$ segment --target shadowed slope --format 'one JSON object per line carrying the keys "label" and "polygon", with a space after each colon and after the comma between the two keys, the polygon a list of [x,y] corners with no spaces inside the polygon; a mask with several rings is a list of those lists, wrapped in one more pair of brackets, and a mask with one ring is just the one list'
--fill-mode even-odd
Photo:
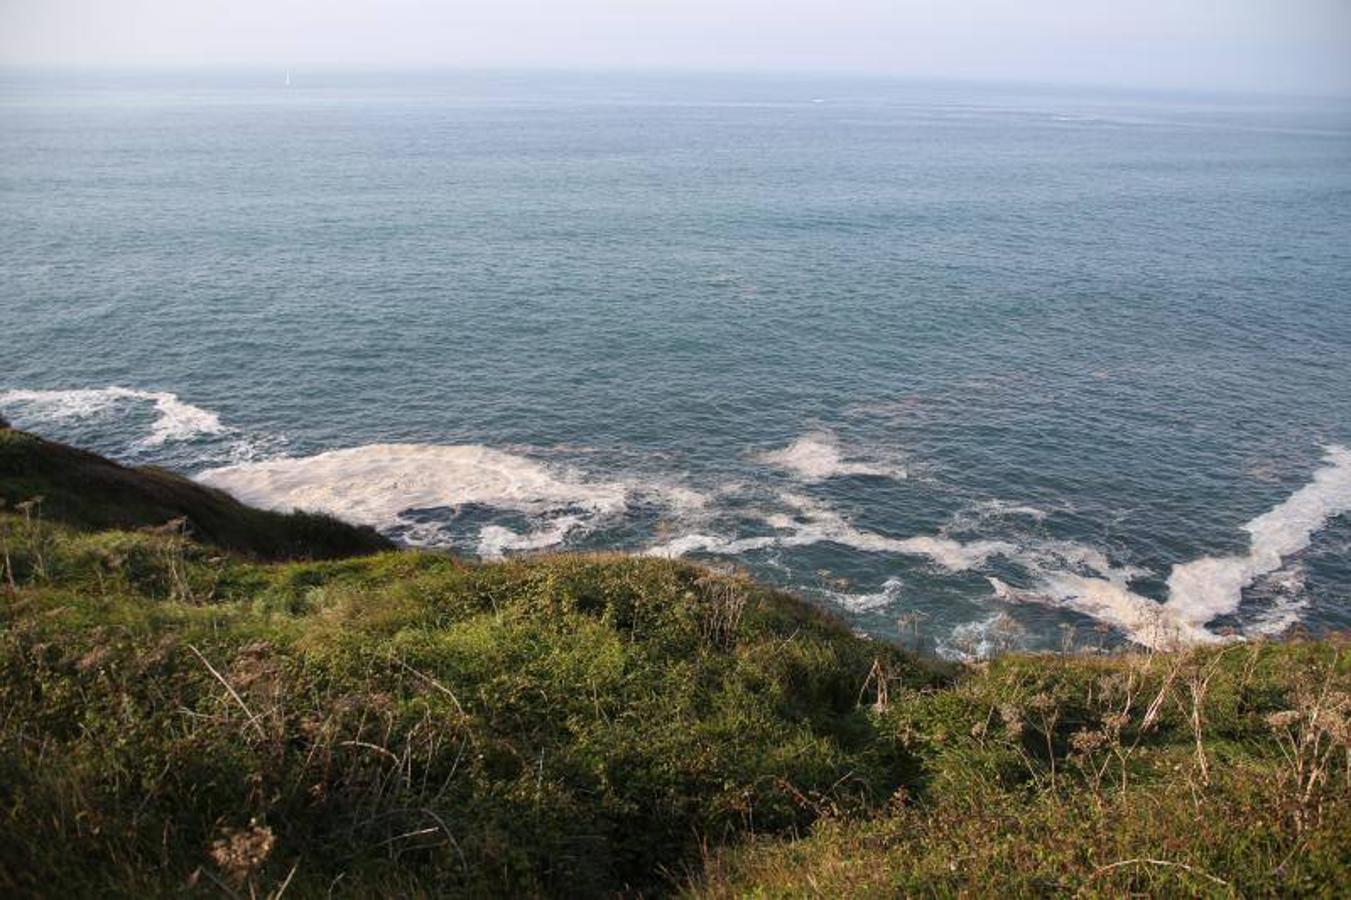
{"label": "shadowed slope", "polygon": [[185,517],[191,537],[220,548],[263,559],[336,558],[389,550],[393,544],[370,528],[350,525],[328,516],[299,512],[284,514],[249,508],[221,491],[197,484],[186,478],[154,467],[126,467],[100,456],[9,428],[0,420],[0,499],[10,505],[41,497],[41,515],[82,530],[151,528]]}

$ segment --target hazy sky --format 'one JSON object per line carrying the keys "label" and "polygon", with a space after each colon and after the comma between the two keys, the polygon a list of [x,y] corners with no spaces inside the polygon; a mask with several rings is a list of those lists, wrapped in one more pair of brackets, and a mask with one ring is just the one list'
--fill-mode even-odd
{"label": "hazy sky", "polygon": [[860,72],[1112,84],[1180,86],[1351,94],[1351,0],[482,0],[0,0],[0,61],[7,63],[346,65],[405,67],[635,67],[823,72]]}

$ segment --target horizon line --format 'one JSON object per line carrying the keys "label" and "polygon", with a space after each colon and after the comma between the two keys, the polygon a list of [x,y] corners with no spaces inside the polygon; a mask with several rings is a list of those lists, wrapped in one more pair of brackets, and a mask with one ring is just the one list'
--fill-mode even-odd
{"label": "horizon line", "polygon": [[210,61],[154,60],[117,61],[109,60],[0,60],[0,73],[66,73],[149,74],[172,71],[218,73],[287,71],[361,75],[537,74],[593,76],[619,75],[807,79],[829,79],[962,85],[992,87],[1031,88],[1200,95],[1204,96],[1351,101],[1351,87],[1316,92],[1308,89],[1164,82],[1132,81],[1109,82],[1075,78],[1048,79],[1035,77],[912,72],[893,70],[828,68],[814,69],[755,67],[534,63],[465,64],[424,62],[399,63],[348,61],[279,62],[269,63],[256,60],[214,60]]}

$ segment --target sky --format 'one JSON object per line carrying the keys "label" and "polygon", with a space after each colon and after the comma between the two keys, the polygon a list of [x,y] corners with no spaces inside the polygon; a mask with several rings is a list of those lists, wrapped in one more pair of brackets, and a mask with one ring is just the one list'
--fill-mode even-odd
{"label": "sky", "polygon": [[1351,96],[1351,0],[480,0],[0,0],[0,64],[332,66],[419,68],[687,69],[691,70],[890,74],[899,76],[1300,93]]}

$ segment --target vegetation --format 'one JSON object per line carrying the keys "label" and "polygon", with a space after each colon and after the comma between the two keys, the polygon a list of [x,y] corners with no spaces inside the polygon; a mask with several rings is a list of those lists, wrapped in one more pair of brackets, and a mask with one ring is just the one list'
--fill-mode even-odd
{"label": "vegetation", "polygon": [[1097,658],[1012,655],[973,669],[949,688],[895,697],[877,727],[921,760],[920,777],[907,784],[884,813],[867,819],[836,817],[819,822],[804,841],[756,843],[715,853],[693,893],[706,897],[761,895],[887,896],[976,894],[1035,895],[1339,896],[1346,886],[1351,860],[1351,784],[1348,780],[1351,656],[1344,640],[1238,644],[1164,654],[1128,653]]}
{"label": "vegetation", "polygon": [[293,871],[289,895],[326,894],[332,882],[355,894],[588,894],[663,887],[700,858],[702,843],[749,830],[778,834],[805,825],[825,806],[857,812],[891,794],[912,769],[896,743],[879,740],[860,689],[875,663],[915,687],[934,678],[897,652],[859,640],[812,609],[749,582],[666,561],[565,556],[478,567],[433,554],[391,553],[347,561],[266,566],[215,556],[174,534],[78,533],[6,516],[1,535],[17,588],[4,597],[0,636],[0,894],[82,896],[167,894],[194,880],[215,890],[274,892]]}
{"label": "vegetation", "polygon": [[284,514],[247,507],[224,493],[155,467],[127,468],[98,455],[43,439],[8,427],[0,419],[0,502],[13,505],[41,498],[41,515],[85,529],[121,528],[131,529],[177,522],[195,538],[219,548],[261,559],[333,559],[392,549],[393,545],[372,529],[355,527],[328,516],[299,512]]}
{"label": "vegetation", "polygon": [[[0,510],[0,895],[61,897],[195,895],[237,897],[702,894],[707,896],[1118,893],[1333,895],[1349,874],[1351,655],[1341,639],[1229,645],[1165,654],[1013,656],[963,669],[918,660],[887,644],[860,639],[812,607],[743,578],[672,561],[614,556],[548,556],[479,565],[427,552],[385,552],[353,559],[261,562],[188,539],[180,529],[94,530],[78,513],[117,505],[92,493],[54,523],[42,501]],[[0,456],[0,491],[12,498],[34,474],[10,468]],[[48,468],[44,488],[68,482]]]}

